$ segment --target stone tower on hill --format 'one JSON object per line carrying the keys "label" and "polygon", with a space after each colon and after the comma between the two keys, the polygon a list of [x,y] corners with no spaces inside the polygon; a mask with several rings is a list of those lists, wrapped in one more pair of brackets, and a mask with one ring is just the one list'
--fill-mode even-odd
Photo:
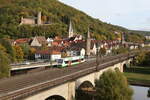
{"label": "stone tower on hill", "polygon": [[86,45],[86,55],[87,57],[90,56],[90,52],[91,42],[90,29],[88,28],[87,38]]}
{"label": "stone tower on hill", "polygon": [[41,17],[41,12],[38,12],[37,20],[37,24],[40,25],[42,24]]}
{"label": "stone tower on hill", "polygon": [[72,22],[70,20],[69,31],[69,37],[68,35],[69,38],[74,36],[73,25],[72,27]]}

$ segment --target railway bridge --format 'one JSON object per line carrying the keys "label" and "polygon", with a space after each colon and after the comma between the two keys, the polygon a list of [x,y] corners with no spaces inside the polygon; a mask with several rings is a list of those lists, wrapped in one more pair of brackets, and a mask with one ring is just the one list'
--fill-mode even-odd
{"label": "railway bridge", "polygon": [[94,82],[96,78],[97,80],[103,72],[109,69],[112,69],[119,68],[120,71],[123,72],[123,67],[127,64],[129,64],[131,60],[135,57],[135,53],[130,53],[126,54],[121,54],[113,56],[105,57],[102,58],[98,61],[93,60],[84,62],[84,63],[75,66],[58,69],[47,70],[39,72],[23,75],[12,77],[6,79],[0,80],[0,100],[49,100],[53,98],[58,98],[55,100],[73,100],[71,99],[75,97],[75,90],[77,89],[84,84],[87,83],[94,86]]}

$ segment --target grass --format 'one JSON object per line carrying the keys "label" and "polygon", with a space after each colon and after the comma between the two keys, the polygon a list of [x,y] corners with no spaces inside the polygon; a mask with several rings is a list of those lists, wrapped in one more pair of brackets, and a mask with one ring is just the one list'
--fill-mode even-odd
{"label": "grass", "polygon": [[145,67],[138,66],[134,66],[130,68],[127,68],[125,72],[124,73],[124,74],[127,78],[129,82],[129,83],[134,84],[135,83],[139,84],[143,84],[150,85],[150,66],[148,67],[149,66]]}

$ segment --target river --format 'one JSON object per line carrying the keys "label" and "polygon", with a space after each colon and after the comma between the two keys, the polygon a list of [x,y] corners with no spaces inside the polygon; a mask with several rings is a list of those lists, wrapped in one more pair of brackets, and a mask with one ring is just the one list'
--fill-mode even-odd
{"label": "river", "polygon": [[150,100],[150,98],[147,97],[148,89],[150,88],[146,87],[136,86],[131,86],[134,91],[133,100]]}

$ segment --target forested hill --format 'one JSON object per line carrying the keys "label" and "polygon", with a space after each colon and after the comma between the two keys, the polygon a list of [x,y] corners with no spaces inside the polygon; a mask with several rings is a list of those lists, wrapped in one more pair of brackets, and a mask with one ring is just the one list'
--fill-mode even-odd
{"label": "forested hill", "polygon": [[[115,31],[119,32],[123,32],[128,31],[127,29],[109,24],[103,22],[98,19],[95,19],[91,17],[83,12],[62,3],[57,0],[0,0],[0,37],[20,38],[25,37],[30,37],[40,35],[44,35],[47,37],[53,37],[57,35],[62,36],[67,36],[68,32],[68,25],[71,18],[71,20],[76,33],[85,35],[87,31],[88,26],[90,25],[90,29],[92,34],[94,38],[99,39],[114,39],[120,36],[118,34],[114,34]],[[35,17],[40,10],[42,13],[42,20],[46,21],[51,23],[51,25],[39,26],[21,25],[19,25],[22,16],[25,17]]]}
{"label": "forested hill", "polygon": [[132,32],[144,35],[146,36],[150,36],[150,31],[144,31],[134,30],[129,31]]}

